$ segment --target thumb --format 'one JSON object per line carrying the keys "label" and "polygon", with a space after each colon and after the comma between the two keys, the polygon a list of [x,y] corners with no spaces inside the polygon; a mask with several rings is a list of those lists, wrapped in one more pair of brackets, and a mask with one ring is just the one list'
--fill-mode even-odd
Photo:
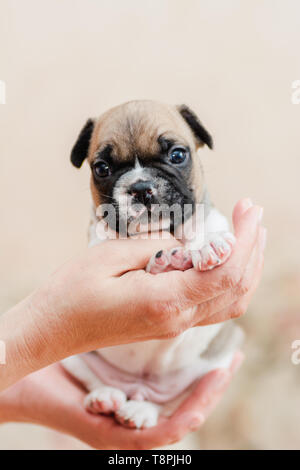
{"label": "thumb", "polygon": [[[130,238],[121,240],[112,240],[104,242],[99,247],[99,249],[103,255],[103,248],[106,248],[107,252],[109,255],[109,266],[113,275],[120,275],[130,270],[144,269],[152,255],[160,250],[164,249],[167,250],[180,245],[180,242],[176,240],[173,236],[168,233],[164,234],[158,233],[160,234],[148,234],[148,239],[134,239]],[[160,236],[156,239],[150,238],[152,236]]]}
{"label": "thumb", "polygon": [[249,208],[253,206],[253,204],[250,198],[243,198],[237,202],[233,210],[233,212],[232,216],[234,228],[236,229],[237,225],[238,225],[239,221],[242,216]]}

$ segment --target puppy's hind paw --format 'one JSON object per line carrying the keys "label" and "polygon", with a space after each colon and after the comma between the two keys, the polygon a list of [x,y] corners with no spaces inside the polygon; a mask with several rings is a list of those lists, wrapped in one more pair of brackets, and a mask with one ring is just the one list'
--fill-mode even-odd
{"label": "puppy's hind paw", "polygon": [[94,414],[110,414],[116,411],[123,406],[127,399],[124,392],[116,388],[105,386],[98,388],[94,390],[85,397],[84,405],[86,409],[90,412]]}
{"label": "puppy's hind paw", "polygon": [[213,233],[208,236],[207,241],[204,245],[200,250],[192,250],[191,255],[194,268],[203,271],[209,270],[223,263],[228,259],[231,254],[235,241],[234,235],[229,232],[219,232],[217,233]]}
{"label": "puppy's hind paw", "polygon": [[136,428],[141,429],[155,426],[157,423],[160,408],[159,405],[150,402],[144,401],[129,400],[116,412],[115,417],[118,422],[124,426],[135,429]]}

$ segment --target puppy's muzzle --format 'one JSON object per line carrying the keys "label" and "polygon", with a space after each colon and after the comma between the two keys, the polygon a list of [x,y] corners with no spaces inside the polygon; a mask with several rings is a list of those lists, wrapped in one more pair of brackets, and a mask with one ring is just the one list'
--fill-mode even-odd
{"label": "puppy's muzzle", "polygon": [[154,201],[154,193],[155,191],[151,181],[138,181],[131,185],[129,189],[128,188],[128,193],[133,196],[135,204],[136,203],[140,203],[149,208]]}

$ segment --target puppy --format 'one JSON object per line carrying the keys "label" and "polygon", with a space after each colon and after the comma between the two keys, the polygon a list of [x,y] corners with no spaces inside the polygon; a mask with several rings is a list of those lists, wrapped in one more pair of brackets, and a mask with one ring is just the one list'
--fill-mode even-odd
{"label": "puppy", "polygon": [[[211,203],[205,186],[200,158],[201,149],[205,144],[211,149],[213,145],[212,138],[192,111],[186,106],[171,106],[151,101],[132,101],[111,109],[97,119],[88,120],[81,132],[71,154],[71,162],[79,169],[86,157],[91,168],[91,190],[93,202],[92,220],[89,231],[90,246],[94,245],[111,236],[134,236],[138,231],[146,234],[160,230],[168,230],[183,242],[183,247],[154,254],[146,268],[148,272],[154,274],[173,269],[188,269],[209,270],[228,260],[235,240],[231,233],[226,219]],[[88,392],[85,401],[85,408],[93,413],[113,414],[116,420],[127,427],[142,428],[155,426],[163,406],[180,396],[194,381],[213,369],[229,366],[242,340],[242,332],[233,322],[193,328],[173,339],[151,341],[106,348],[80,356],[73,356],[63,361],[63,367],[82,384]]]}

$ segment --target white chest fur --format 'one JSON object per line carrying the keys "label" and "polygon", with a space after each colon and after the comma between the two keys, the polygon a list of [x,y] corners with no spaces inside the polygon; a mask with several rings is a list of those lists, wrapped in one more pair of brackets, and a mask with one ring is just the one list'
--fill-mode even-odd
{"label": "white chest fur", "polygon": [[220,330],[221,324],[217,324],[204,327],[198,327],[190,329],[173,339],[163,340],[155,340],[101,349],[97,352],[110,363],[123,370],[132,374],[143,376],[154,375],[163,375],[183,368],[190,367],[197,358],[205,351],[212,340]]}

